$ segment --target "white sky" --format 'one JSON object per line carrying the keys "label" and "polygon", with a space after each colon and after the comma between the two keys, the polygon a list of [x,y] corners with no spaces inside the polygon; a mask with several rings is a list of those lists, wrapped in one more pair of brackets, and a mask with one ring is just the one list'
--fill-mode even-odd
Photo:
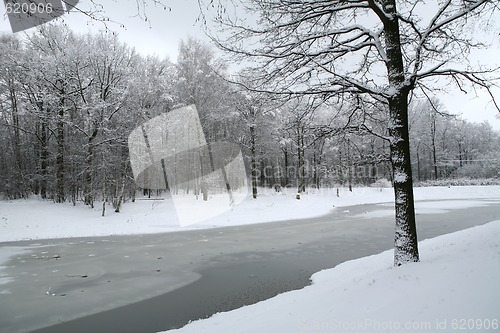
{"label": "white sky", "polygon": [[[170,7],[172,11],[166,10],[162,7],[150,5],[146,10],[149,22],[145,22],[138,17],[134,17],[137,13],[136,0],[102,0],[97,2],[102,4],[105,14],[118,23],[109,23],[108,28],[117,33],[123,41],[136,48],[138,52],[144,55],[156,55],[162,58],[166,56],[173,61],[177,59],[179,41],[191,36],[208,41],[197,18],[199,17],[198,0],[164,0]],[[462,114],[465,119],[476,122],[488,121],[495,129],[500,130],[500,118],[497,117],[498,113],[487,94],[480,90],[477,97],[473,92],[466,94],[454,90],[445,95],[441,93],[437,96],[443,103],[450,113]],[[93,22],[83,15],[73,12],[68,15],[63,16],[64,22],[72,29],[80,32],[95,31],[105,28],[101,22]],[[491,42],[494,48],[482,51],[477,57],[488,63],[495,63],[499,66],[498,55],[500,51],[500,37],[494,32]],[[0,21],[0,32],[12,33],[8,21],[5,16]],[[89,0],[81,0],[79,6],[84,9]],[[500,92],[496,91],[496,95],[500,102]],[[123,29],[120,24],[126,25]]]}
{"label": "white sky", "polygon": [[[138,52],[144,55],[156,55],[162,58],[166,56],[173,61],[177,59],[179,41],[189,36],[206,39],[200,23],[196,21],[200,12],[197,0],[162,0],[170,6],[171,10],[165,10],[160,6],[149,5],[146,9],[148,23],[136,16],[137,12],[136,0],[95,0],[103,6],[104,13],[113,21],[106,24],[110,30],[119,34],[121,40],[136,48]],[[102,22],[91,21],[87,16],[77,12],[72,12],[62,17],[64,21],[72,30],[84,33],[89,31],[96,32],[105,28]],[[5,16],[0,21],[0,32],[12,33],[8,20]],[[83,9],[88,7],[89,0],[81,0],[78,6]],[[0,5],[0,13],[4,14],[4,10]],[[34,30],[30,28],[27,32]],[[121,27],[122,23],[126,28]]]}

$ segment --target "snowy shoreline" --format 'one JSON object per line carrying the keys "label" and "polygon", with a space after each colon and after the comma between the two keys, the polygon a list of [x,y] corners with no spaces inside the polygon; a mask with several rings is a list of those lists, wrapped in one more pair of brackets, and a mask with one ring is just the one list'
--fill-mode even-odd
{"label": "snowy shoreline", "polygon": [[500,275],[500,221],[494,222],[419,242],[421,261],[393,268],[393,250],[388,250],[379,254],[345,262],[331,269],[321,271],[311,276],[312,284],[302,289],[281,294],[268,300],[231,311],[217,314],[207,319],[195,321],[180,329],[167,332],[192,333],[209,333],[230,332],[234,333],[271,332],[301,333],[308,332],[353,332],[455,331],[464,329],[485,332],[499,331],[500,287],[497,280]]}
{"label": "snowy shoreline", "polygon": [[[420,242],[421,262],[393,268],[393,251],[345,262],[333,268],[312,274],[312,286],[279,295],[269,300],[228,312],[217,314],[206,320],[196,321],[174,332],[231,332],[235,333],[258,332],[343,332],[354,331],[378,332],[418,330],[433,331],[452,331],[472,325],[474,330],[488,332],[498,330],[498,309],[500,305],[500,286],[497,278],[500,274],[500,220],[487,224]],[[291,192],[283,194],[264,193],[256,200],[248,199],[228,213],[201,224],[182,229],[176,224],[173,207],[165,200],[139,200],[135,203],[124,205],[122,213],[116,214],[109,210],[106,217],[101,217],[98,209],[93,210],[83,206],[62,205],[36,199],[0,202],[0,242],[5,242],[0,245],[0,285],[9,283],[12,278],[2,274],[2,264],[15,255],[27,250],[23,247],[17,247],[10,243],[17,240],[93,236],[139,234],[212,228],[218,226],[237,225],[303,218],[327,214],[334,208],[376,203],[375,209],[355,216],[361,218],[392,215],[393,211],[392,189],[356,188],[352,193],[344,189],[336,197],[336,190],[331,193],[307,193],[299,202]],[[500,186],[471,186],[456,188],[443,187],[415,188],[416,214],[437,213],[500,202]],[[9,293],[8,289],[1,289],[0,294]]]}
{"label": "snowy shoreline", "polygon": [[[276,193],[270,190],[262,191],[257,199],[246,198],[240,205],[233,207],[231,211],[197,224],[181,227],[177,219],[175,209],[169,200],[138,200],[134,203],[127,203],[123,205],[121,213],[114,213],[112,209],[106,209],[106,216],[102,218],[100,209],[91,209],[81,204],[74,207],[70,204],[56,204],[49,201],[34,198],[26,200],[0,201],[0,242],[12,242],[26,240],[121,235],[146,234],[204,229],[225,226],[230,226],[308,218],[325,215],[337,208],[362,204],[381,204],[381,208],[386,208],[379,213],[392,215],[393,192],[392,188],[355,188],[350,192],[342,187],[337,198],[336,189],[322,189],[305,193],[300,200],[295,200],[295,194],[292,190]],[[500,186],[466,186],[462,187],[426,187],[414,188],[417,213],[434,213],[448,209],[481,206],[480,200],[500,200]],[[210,210],[211,200],[207,202],[197,201],[193,202],[193,210]],[[460,200],[453,203],[443,203],[444,200]],[[435,203],[425,202],[433,199]],[[377,210],[372,214],[378,214]]]}

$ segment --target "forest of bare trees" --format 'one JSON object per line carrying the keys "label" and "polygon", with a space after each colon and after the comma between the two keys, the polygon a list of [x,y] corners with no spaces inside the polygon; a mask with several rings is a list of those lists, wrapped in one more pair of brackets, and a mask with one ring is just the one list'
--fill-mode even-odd
{"label": "forest of bare trees", "polygon": [[[278,191],[283,187],[295,187],[299,193],[311,187],[324,188],[343,186],[370,185],[380,179],[391,179],[388,144],[385,140],[364,130],[359,121],[385,132],[389,116],[385,113],[373,113],[369,119],[361,119],[351,112],[357,107],[351,103],[329,102],[320,104],[305,98],[296,98],[283,101],[267,94],[248,91],[225,80],[226,66],[208,45],[193,39],[182,40],[177,61],[142,56],[110,34],[77,35],[63,27],[43,26],[35,35],[24,39],[8,36],[1,36],[0,91],[0,192],[6,199],[23,198],[34,195],[57,202],[83,202],[92,207],[96,201],[104,201],[117,207],[122,200],[129,201],[135,197],[136,190],[128,159],[127,137],[134,128],[143,122],[180,105],[196,104],[208,141],[224,140],[239,144],[243,149],[255,198],[258,186]],[[414,139],[411,147],[414,173],[418,181],[455,177],[492,178],[499,176],[500,156],[496,149],[500,143],[500,135],[486,123],[471,123],[449,113],[438,100],[414,102],[410,108],[410,134]],[[350,124],[340,131],[331,124]]]}
{"label": "forest of bare trees", "polygon": [[[497,2],[489,0],[463,1],[442,1],[427,3],[421,1],[371,0],[305,1],[280,0],[235,1],[251,15],[243,17],[222,12],[216,19],[220,29],[212,35],[212,40],[222,49],[234,55],[236,60],[254,63],[259,72],[257,76],[243,75],[243,81],[250,81],[247,87],[254,91],[266,91],[274,95],[312,99],[323,105],[327,103],[346,104],[348,117],[343,123],[327,126],[327,132],[338,134],[351,130],[368,133],[385,140],[388,146],[395,200],[395,265],[419,261],[413,191],[413,169],[410,145],[409,119],[410,101],[420,97],[431,101],[431,95],[443,90],[443,86],[452,85],[463,92],[477,88],[485,90],[498,110],[493,91],[497,71],[495,67],[477,65],[470,60],[471,50],[486,47],[479,40],[476,29],[488,30],[498,6]],[[385,126],[380,127],[372,126],[371,119],[387,118]],[[435,177],[438,177],[437,152],[433,149],[435,169]],[[301,161],[303,144],[300,138],[298,145],[298,156]],[[351,156],[350,141],[347,142],[348,156]],[[300,168],[298,179],[303,179]],[[435,130],[431,135],[435,139]]]}

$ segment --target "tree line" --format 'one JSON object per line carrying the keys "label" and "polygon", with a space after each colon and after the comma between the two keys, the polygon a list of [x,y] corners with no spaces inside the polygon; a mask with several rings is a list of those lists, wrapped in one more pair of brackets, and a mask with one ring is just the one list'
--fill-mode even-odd
{"label": "tree line", "polygon": [[[253,83],[247,81],[233,82],[226,63],[215,54],[209,45],[191,38],[180,43],[178,59],[174,62],[165,58],[141,56],[131,47],[119,41],[118,36],[108,33],[79,35],[61,26],[45,25],[32,35],[21,38],[5,35],[0,37],[0,158],[0,192],[5,198],[14,199],[35,195],[60,203],[81,201],[92,207],[96,201],[111,203],[117,211],[124,200],[134,199],[138,190],[135,185],[129,162],[127,139],[131,131],[145,121],[183,105],[196,104],[207,141],[227,141],[239,144],[243,149],[253,195],[257,198],[259,186],[279,191],[284,187],[294,187],[299,194],[309,187],[328,188],[339,186],[369,185],[383,178],[392,180],[388,141],[381,134],[387,134],[390,119],[387,112],[358,100],[339,100],[327,101],[304,97],[282,99],[273,95],[246,88]],[[437,99],[415,101],[410,106],[410,130],[413,173],[419,181],[445,177],[498,177],[500,136],[488,123],[476,124],[448,114]],[[259,73],[246,72],[251,76]]]}

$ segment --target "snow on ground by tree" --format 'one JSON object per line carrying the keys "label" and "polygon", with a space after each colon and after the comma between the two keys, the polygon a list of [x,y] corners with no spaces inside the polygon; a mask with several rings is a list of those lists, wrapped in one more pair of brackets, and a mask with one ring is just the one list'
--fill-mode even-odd
{"label": "snow on ground by tree", "polygon": [[[226,313],[217,314],[209,319],[195,322],[175,332],[262,332],[340,332],[355,331],[378,332],[406,331],[408,327],[422,331],[455,331],[464,327],[486,332],[498,331],[500,300],[500,220],[485,225],[420,242],[421,262],[393,268],[393,251],[344,263],[332,269],[312,275],[313,284],[303,289],[282,294],[269,300]],[[104,219],[98,209],[92,210],[82,205],[56,204],[36,199],[0,202],[0,242],[30,239],[149,233],[184,230],[178,226],[170,200],[142,200],[124,205],[122,213],[116,214],[109,208]],[[344,189],[336,197],[336,190],[309,192],[303,195],[301,200],[295,200],[294,191],[283,194],[261,191],[258,200],[248,199],[228,213],[190,228],[204,228],[310,217],[325,214],[332,210],[355,204],[381,203],[376,209],[358,216],[364,218],[393,215],[393,190],[389,188],[355,188],[352,193]],[[418,214],[435,213],[453,209],[482,206],[485,201],[500,201],[500,186],[469,186],[465,187],[432,187],[415,189],[416,207]],[[4,244],[0,248],[0,285],[8,283],[11,277],[3,275],[1,264],[25,249]],[[198,201],[196,208],[210,209],[210,202]],[[9,291],[0,288],[0,295]]]}
{"label": "snow on ground by tree", "polygon": [[[311,190],[302,194],[300,200],[295,200],[295,189],[285,189],[281,194],[268,189],[260,189],[259,196],[256,200],[249,197],[229,212],[210,219],[202,223],[183,228],[179,226],[171,200],[138,200],[134,203],[127,203],[123,205],[121,213],[115,213],[111,207],[106,208],[106,217],[101,217],[101,210],[97,208],[93,210],[79,203],[75,208],[70,204],[59,204],[37,199],[6,201],[0,201],[0,242],[40,239],[74,237],[140,234],[165,232],[267,222],[320,216],[345,206],[372,203],[386,203],[381,209],[369,213],[375,216],[393,216],[394,193],[392,188],[354,188],[352,193],[345,189],[340,189],[340,198],[336,194],[336,189]],[[500,199],[500,186],[466,186],[462,187],[427,187],[415,188],[416,209],[419,214],[434,213],[451,209],[481,206],[482,202],[472,199]],[[192,212],[210,211],[212,203],[218,199],[213,197],[208,202],[192,200]],[[422,200],[447,200],[454,199],[461,201],[430,203]]]}
{"label": "snow on ground by tree", "polygon": [[499,330],[500,310],[500,285],[497,280],[500,275],[500,220],[495,222],[420,242],[421,262],[407,264],[397,268],[393,266],[393,251],[386,251],[380,254],[346,262],[334,268],[318,272],[312,276],[312,285],[299,290],[288,292],[262,302],[225,313],[219,313],[208,319],[193,322],[181,329],[169,331],[183,333],[217,333],[221,332],[242,333],[268,333],[281,332],[294,333],[327,332],[398,332],[405,331],[454,332],[466,329],[479,332],[494,332]]}

